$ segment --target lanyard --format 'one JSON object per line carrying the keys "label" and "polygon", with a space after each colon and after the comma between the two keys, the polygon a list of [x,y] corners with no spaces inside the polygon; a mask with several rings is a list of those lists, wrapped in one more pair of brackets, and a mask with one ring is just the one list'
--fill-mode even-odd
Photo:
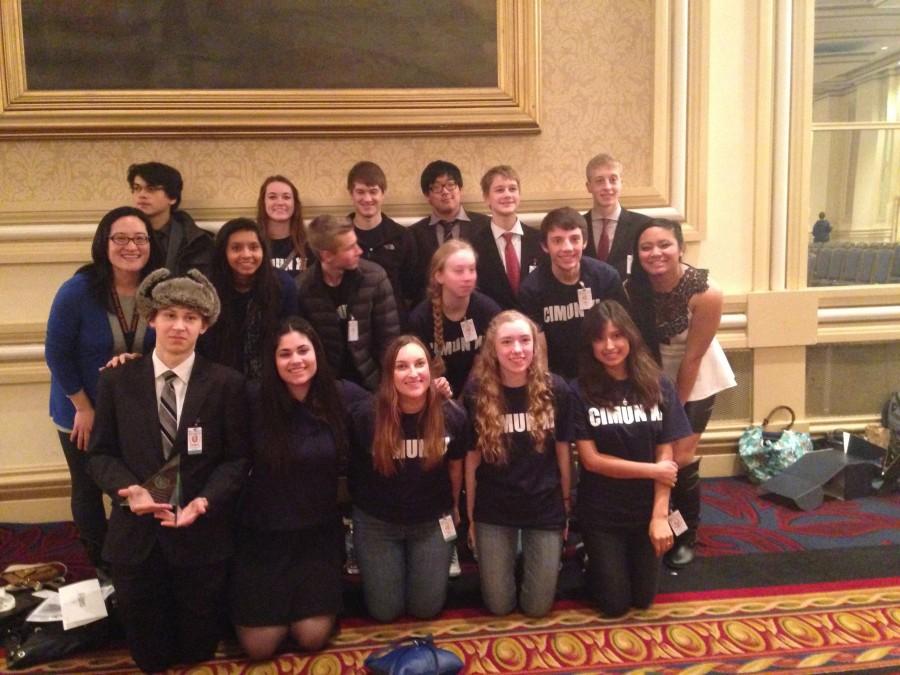
{"label": "lanyard", "polygon": [[287,270],[295,259],[300,258],[300,264],[298,272],[302,272],[305,268],[305,259],[301,257],[296,248],[292,248],[288,256],[284,258],[280,266],[276,266],[278,270]]}
{"label": "lanyard", "polygon": [[120,328],[123,334],[127,352],[132,352],[136,330],[138,325],[139,315],[136,301],[132,314],[130,327],[126,321],[122,307],[117,293],[114,288],[110,288],[110,293]]}

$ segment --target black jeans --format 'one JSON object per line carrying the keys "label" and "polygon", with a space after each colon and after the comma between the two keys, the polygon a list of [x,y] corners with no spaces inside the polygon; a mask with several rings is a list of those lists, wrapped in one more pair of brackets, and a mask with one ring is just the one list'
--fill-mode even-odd
{"label": "black jeans", "polygon": [[71,509],[73,519],[79,531],[79,535],[93,565],[100,566],[102,561],[100,556],[107,529],[107,520],[102,497],[103,493],[86,472],[87,452],[81,450],[71,441],[67,432],[58,431],[59,439],[68,465],[71,482]]}
{"label": "black jeans", "polygon": [[605,615],[615,617],[625,614],[631,607],[646,608],[650,606],[657,592],[660,567],[660,560],[656,555],[649,537],[647,524],[639,527],[601,529],[582,523],[582,534],[588,559],[587,582],[589,593]]}

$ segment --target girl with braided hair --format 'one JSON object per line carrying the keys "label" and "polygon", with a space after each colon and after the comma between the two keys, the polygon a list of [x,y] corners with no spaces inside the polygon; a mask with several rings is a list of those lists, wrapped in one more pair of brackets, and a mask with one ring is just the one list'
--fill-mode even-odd
{"label": "girl with braided hair", "polygon": [[440,246],[432,257],[429,272],[428,298],[417,306],[410,315],[409,331],[422,339],[429,347],[434,357],[432,368],[434,376],[445,376],[450,385],[452,397],[461,393],[482,343],[489,322],[502,310],[491,298],[475,290],[477,279],[475,254],[471,245],[464,240],[452,239]]}

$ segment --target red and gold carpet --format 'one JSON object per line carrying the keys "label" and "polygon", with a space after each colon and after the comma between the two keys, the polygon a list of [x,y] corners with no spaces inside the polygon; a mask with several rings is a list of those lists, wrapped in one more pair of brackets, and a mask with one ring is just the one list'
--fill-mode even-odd
{"label": "red and gold carpet", "polygon": [[[176,671],[185,675],[290,674],[331,675],[363,672],[362,662],[369,653],[395,640],[431,632],[440,645],[457,653],[466,664],[464,673],[677,673],[797,672],[838,673],[869,671],[900,672],[900,577],[805,586],[662,595],[650,610],[636,611],[621,620],[605,620],[580,603],[561,603],[550,616],[535,621],[516,614],[505,618],[487,617],[472,610],[462,610],[432,622],[400,623],[384,626],[358,622],[346,625],[330,650],[310,656],[286,654],[270,662],[251,664],[228,652],[199,667]],[[40,673],[133,673],[134,667],[125,650],[110,650],[19,672]]]}

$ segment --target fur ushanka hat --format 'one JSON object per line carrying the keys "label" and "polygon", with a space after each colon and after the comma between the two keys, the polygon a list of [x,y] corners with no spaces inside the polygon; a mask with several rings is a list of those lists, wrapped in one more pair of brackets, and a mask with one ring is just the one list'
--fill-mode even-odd
{"label": "fur ushanka hat", "polygon": [[206,319],[209,326],[215,324],[220,312],[220,302],[215,287],[202,273],[195,269],[191,269],[182,276],[175,276],[167,268],[161,268],[149,274],[138,287],[136,299],[138,310],[146,319],[151,312],[172,306],[182,306],[198,312]]}

